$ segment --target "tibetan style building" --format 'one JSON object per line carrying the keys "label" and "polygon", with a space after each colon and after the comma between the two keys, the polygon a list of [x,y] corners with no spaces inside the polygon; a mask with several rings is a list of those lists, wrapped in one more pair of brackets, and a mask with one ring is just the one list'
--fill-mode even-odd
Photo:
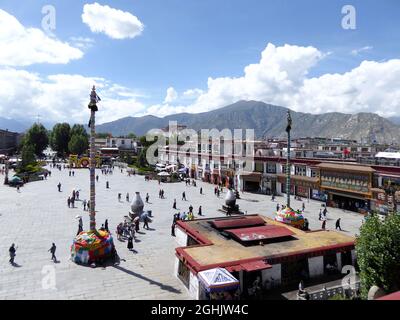
{"label": "tibetan style building", "polygon": [[225,269],[240,282],[240,295],[246,297],[254,282],[258,278],[261,282],[263,288],[295,288],[301,280],[308,280],[315,279],[323,281],[327,274],[332,272],[331,266],[335,266],[335,271],[339,274],[344,265],[355,265],[355,253],[354,238],[332,231],[322,231],[306,232],[280,223],[260,215],[247,215],[249,216],[223,218],[203,219],[191,221],[179,221],[176,230],[176,235],[179,246],[176,250],[175,274],[186,286],[194,299],[202,299],[204,286],[198,274],[203,271],[221,268]]}

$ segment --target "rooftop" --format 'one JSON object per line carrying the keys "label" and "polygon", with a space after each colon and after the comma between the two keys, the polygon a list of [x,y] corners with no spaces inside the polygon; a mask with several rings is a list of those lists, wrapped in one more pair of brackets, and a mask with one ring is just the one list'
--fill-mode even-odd
{"label": "rooftop", "polygon": [[322,163],[317,165],[318,168],[323,169],[338,170],[354,172],[371,173],[375,172],[376,171],[372,168],[368,166],[355,165],[336,163]]}
{"label": "rooftop", "polygon": [[[354,244],[355,238],[332,231],[325,231],[321,230],[312,232],[306,232],[280,223],[261,215],[248,215],[250,216],[221,218],[213,219],[203,219],[191,221],[182,221],[178,222],[179,227],[185,231],[190,236],[198,241],[200,245],[181,248],[176,248],[177,254],[181,256],[187,260],[191,268],[197,272],[216,267],[230,267],[239,266],[249,262],[266,261],[271,264],[284,258],[310,254],[317,251],[327,251],[332,250],[336,252],[344,248],[354,248]],[[218,230],[212,226],[212,222],[216,220],[223,221],[253,219],[255,216],[263,219],[265,223],[263,230],[257,230],[261,227],[251,227],[247,229],[238,229]],[[247,246],[240,240],[241,236],[246,237],[245,233],[250,234],[259,232],[264,237],[277,238],[291,236],[288,238],[282,238],[287,241],[275,241],[260,245]]]}

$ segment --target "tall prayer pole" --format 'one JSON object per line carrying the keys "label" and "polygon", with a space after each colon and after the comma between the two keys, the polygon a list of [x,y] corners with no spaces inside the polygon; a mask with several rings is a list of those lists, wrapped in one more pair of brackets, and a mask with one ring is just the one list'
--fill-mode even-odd
{"label": "tall prayer pole", "polygon": [[95,152],[96,154],[95,145],[95,114],[98,110],[97,103],[100,99],[96,92],[95,86],[93,86],[90,96],[90,102],[88,107],[91,111],[91,115],[89,123],[89,126],[91,130],[90,141],[90,231],[96,231],[95,210],[96,205],[95,198],[95,173],[96,163]]}
{"label": "tall prayer pole", "polygon": [[287,153],[286,174],[286,185],[287,201],[287,205],[286,203],[287,208],[290,208],[290,204],[291,186],[290,157],[291,141],[290,130],[291,132],[292,121],[290,113],[288,109],[287,116],[287,126],[286,131],[288,135],[287,146]]}

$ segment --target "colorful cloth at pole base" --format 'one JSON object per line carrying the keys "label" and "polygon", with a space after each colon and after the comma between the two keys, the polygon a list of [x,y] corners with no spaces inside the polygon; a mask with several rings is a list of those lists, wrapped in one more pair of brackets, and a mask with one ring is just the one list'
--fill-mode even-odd
{"label": "colorful cloth at pole base", "polygon": [[106,231],[99,230],[97,231],[84,231],[78,234],[74,240],[71,249],[71,257],[73,262],[87,265],[108,258],[113,255],[115,250],[112,235]]}
{"label": "colorful cloth at pole base", "polygon": [[294,209],[288,208],[284,208],[276,213],[275,220],[277,221],[300,229],[304,227],[305,219],[301,212],[299,210],[297,211],[292,210]]}

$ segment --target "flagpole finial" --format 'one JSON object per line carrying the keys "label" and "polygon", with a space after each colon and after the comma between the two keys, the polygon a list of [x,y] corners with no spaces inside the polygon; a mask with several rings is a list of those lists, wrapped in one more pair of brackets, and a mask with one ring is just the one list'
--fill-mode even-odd
{"label": "flagpole finial", "polygon": [[93,85],[92,90],[90,96],[90,104],[89,102],[88,108],[95,112],[98,111],[97,102],[101,101],[100,97],[97,95],[95,85]]}

